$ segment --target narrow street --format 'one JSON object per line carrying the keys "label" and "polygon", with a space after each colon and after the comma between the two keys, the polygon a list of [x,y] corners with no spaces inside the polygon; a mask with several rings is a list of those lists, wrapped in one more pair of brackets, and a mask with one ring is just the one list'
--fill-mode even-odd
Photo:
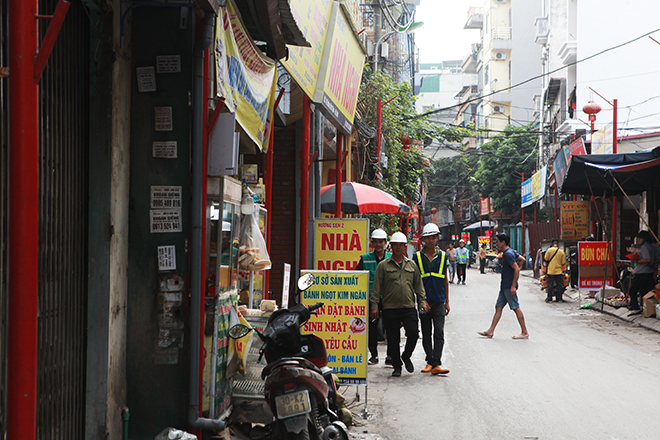
{"label": "narrow street", "polygon": [[[443,365],[452,371],[446,376],[433,376],[419,372],[425,364],[421,338],[413,356],[415,373],[404,372],[401,378],[391,377],[391,368],[384,365],[386,346],[384,342],[379,345],[381,364],[369,367],[368,418],[356,417],[356,425],[351,429],[354,439],[606,439],[657,439],[660,432],[660,401],[657,394],[660,371],[660,334],[596,311],[580,309],[577,303],[566,296],[566,302],[546,304],[537,281],[527,277],[521,277],[519,296],[530,334],[530,340],[512,340],[520,331],[514,315],[507,307],[493,339],[482,338],[475,332],[487,329],[490,324],[500,278],[499,274],[480,274],[473,268],[467,273],[467,286],[450,284],[451,312],[446,322]],[[361,406],[356,408],[356,413],[363,411]]]}

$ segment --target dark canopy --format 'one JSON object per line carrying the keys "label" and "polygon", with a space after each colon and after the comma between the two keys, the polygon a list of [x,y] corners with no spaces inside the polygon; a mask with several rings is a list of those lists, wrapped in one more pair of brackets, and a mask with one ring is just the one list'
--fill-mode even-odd
{"label": "dark canopy", "polygon": [[623,195],[615,179],[628,195],[638,194],[655,187],[660,186],[660,146],[650,151],[633,153],[594,155],[578,155],[572,156],[567,172],[561,187],[561,194],[572,194],[602,196],[619,196]]}

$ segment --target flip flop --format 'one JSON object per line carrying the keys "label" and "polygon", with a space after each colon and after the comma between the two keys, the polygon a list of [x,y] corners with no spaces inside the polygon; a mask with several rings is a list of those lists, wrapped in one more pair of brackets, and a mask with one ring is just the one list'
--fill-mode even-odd
{"label": "flip flop", "polygon": [[529,338],[528,334],[527,336],[519,335],[514,335],[516,336],[512,336],[512,339],[520,340],[525,339],[529,339]]}
{"label": "flip flop", "polygon": [[494,336],[490,335],[489,335],[482,331],[478,331],[477,334],[484,337],[488,338],[492,338]]}

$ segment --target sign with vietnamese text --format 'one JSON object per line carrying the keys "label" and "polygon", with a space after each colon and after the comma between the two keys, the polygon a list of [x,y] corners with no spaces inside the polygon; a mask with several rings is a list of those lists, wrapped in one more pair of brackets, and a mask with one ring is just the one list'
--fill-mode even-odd
{"label": "sign with vietnamese text", "polygon": [[332,0],[319,0],[311,2],[304,0],[290,0],[289,5],[292,14],[297,24],[311,47],[295,46],[288,45],[288,58],[282,59],[281,63],[308,97],[313,98],[317,85],[320,67],[324,51],[333,4]]}
{"label": "sign with vietnamese text", "polygon": [[547,173],[547,164],[539,170],[529,179],[522,183],[521,188],[521,206],[523,208],[532,204],[543,197],[546,193]]}
{"label": "sign with vietnamese text", "polygon": [[562,237],[564,241],[577,241],[588,235],[589,228],[588,203],[587,201],[561,201],[561,221]]}
{"label": "sign with vietnamese text", "polygon": [[365,219],[317,219],[315,225],[315,270],[354,270],[358,263],[360,256],[369,252],[368,241],[369,221]]}
{"label": "sign with vietnamese text", "polygon": [[603,280],[605,277],[607,286],[612,286],[611,269],[611,253],[608,247],[608,242],[586,241],[580,241],[578,244],[579,285],[579,290],[599,290],[603,285]]}
{"label": "sign with vietnamese text", "polygon": [[337,127],[349,135],[352,131],[352,127],[365,57],[362,47],[339,4],[335,2],[332,9],[332,13],[319,73],[318,81],[314,95],[314,101],[320,104],[324,113],[333,123]]}
{"label": "sign with vietnamese text", "polygon": [[480,206],[480,214],[481,216],[488,215],[491,213],[491,198],[481,198],[480,201],[481,201]]}
{"label": "sign with vietnamese text", "polygon": [[215,52],[216,56],[216,83],[218,96],[224,98],[224,104],[231,112],[235,112],[237,121],[256,145],[264,151],[268,148],[269,132],[272,120],[272,112],[274,105],[277,68],[276,62],[262,54],[244,28],[240,18],[234,10],[232,2],[227,2],[225,6],[219,8],[216,26]]}
{"label": "sign with vietnamese text", "polygon": [[369,273],[365,271],[314,271],[304,270],[303,273],[313,273],[316,283],[302,293],[301,303],[308,306],[321,302],[325,304],[317,312],[318,316],[312,316],[302,329],[303,334],[313,333],[324,341],[328,356],[328,365],[339,378],[342,385],[366,385],[368,304]]}

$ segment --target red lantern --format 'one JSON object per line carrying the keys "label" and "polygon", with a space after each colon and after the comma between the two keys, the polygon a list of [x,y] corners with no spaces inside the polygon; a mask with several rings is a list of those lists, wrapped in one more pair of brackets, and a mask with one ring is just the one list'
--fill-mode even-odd
{"label": "red lantern", "polygon": [[423,158],[423,165],[424,167],[428,167],[430,164],[430,160],[427,158]]}
{"label": "red lantern", "polygon": [[405,147],[409,146],[412,142],[409,137],[410,136],[404,135],[401,138],[401,142]]}
{"label": "red lantern", "polygon": [[596,114],[598,114],[601,110],[601,106],[598,104],[592,101],[589,102],[583,106],[583,112],[587,114],[588,114],[589,120],[590,122],[594,122],[596,119]]}

